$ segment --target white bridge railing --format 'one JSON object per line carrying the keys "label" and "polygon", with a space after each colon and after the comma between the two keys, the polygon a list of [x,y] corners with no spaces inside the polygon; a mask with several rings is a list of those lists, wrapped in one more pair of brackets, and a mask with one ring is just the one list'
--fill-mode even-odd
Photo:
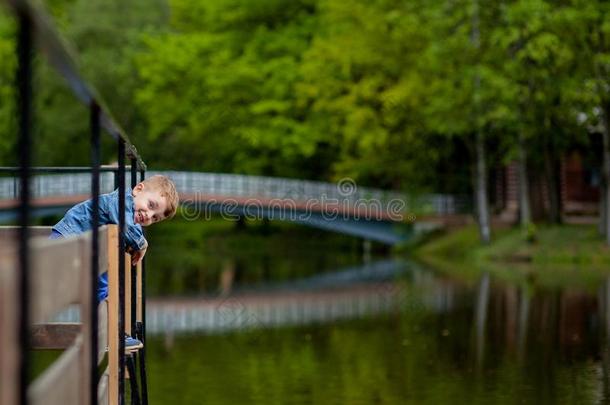
{"label": "white bridge railing", "polygon": [[[351,179],[343,179],[336,183],[273,177],[195,172],[162,171],[158,172],[149,171],[146,175],[162,174],[171,178],[175,183],[179,194],[194,195],[203,198],[256,198],[274,200],[291,200],[297,202],[311,202],[343,204],[349,207],[358,207],[374,205],[384,212],[395,210],[400,206],[404,212],[415,212],[436,215],[448,215],[464,212],[469,209],[469,199],[465,197],[445,194],[428,194],[415,197],[401,193],[359,186]],[[49,174],[33,176],[31,192],[34,198],[39,198],[90,194],[90,173],[77,174]],[[12,177],[0,178],[0,199],[16,199],[19,194],[18,181]],[[113,172],[101,173],[100,184],[102,194],[114,190],[115,179]]]}

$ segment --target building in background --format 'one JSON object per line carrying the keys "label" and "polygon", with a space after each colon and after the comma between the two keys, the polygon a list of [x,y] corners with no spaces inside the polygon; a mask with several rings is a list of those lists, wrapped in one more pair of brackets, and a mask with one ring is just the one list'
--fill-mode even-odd
{"label": "building in background", "polygon": [[[565,222],[596,223],[599,212],[599,204],[601,184],[601,175],[598,165],[590,163],[581,151],[575,150],[567,154],[561,159],[559,174],[561,209],[562,218]],[[519,186],[518,163],[514,161],[497,169],[492,173],[493,199],[496,212],[501,220],[507,222],[518,222],[519,208]],[[543,172],[528,171],[530,201],[533,220],[546,219],[550,208],[549,182]]]}

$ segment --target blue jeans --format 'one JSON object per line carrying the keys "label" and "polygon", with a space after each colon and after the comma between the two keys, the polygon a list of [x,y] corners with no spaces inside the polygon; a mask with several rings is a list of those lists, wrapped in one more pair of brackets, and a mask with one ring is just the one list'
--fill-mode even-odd
{"label": "blue jeans", "polygon": [[[105,272],[98,277],[98,285],[96,293],[97,299],[97,305],[102,301],[108,297],[108,282],[107,278],[108,276],[107,272]],[[53,229],[49,239],[63,238],[64,236],[60,233],[54,230]]]}

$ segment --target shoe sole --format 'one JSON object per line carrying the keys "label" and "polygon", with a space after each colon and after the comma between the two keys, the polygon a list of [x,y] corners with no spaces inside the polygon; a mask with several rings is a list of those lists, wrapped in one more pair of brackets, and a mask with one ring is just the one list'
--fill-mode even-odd
{"label": "shoe sole", "polygon": [[143,348],[144,345],[142,344],[137,344],[139,345],[134,345],[127,347],[125,347],[125,352],[133,352],[137,351],[142,348]]}

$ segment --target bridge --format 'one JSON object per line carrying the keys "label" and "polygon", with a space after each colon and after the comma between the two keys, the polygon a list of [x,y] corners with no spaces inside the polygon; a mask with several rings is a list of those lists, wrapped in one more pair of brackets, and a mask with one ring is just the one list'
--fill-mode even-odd
{"label": "bridge", "polygon": [[[187,220],[209,219],[212,214],[218,214],[229,221],[250,218],[288,221],[392,245],[405,240],[416,233],[434,226],[433,218],[459,215],[469,211],[468,198],[444,194],[432,194],[413,196],[397,192],[357,186],[351,179],[343,179],[336,183],[273,177],[197,172],[163,171],[150,171],[151,175],[162,174],[172,178],[181,197],[182,215]],[[90,174],[76,172],[87,168],[64,168],[65,173],[44,174],[33,177],[31,191],[34,198],[32,204],[37,216],[61,214],[71,206],[90,197]],[[12,177],[0,178],[0,222],[12,221],[16,216],[16,207],[20,191],[17,180]],[[111,167],[100,178],[101,193],[111,192],[117,184],[116,174]],[[47,168],[42,171],[61,171],[57,168]]]}

